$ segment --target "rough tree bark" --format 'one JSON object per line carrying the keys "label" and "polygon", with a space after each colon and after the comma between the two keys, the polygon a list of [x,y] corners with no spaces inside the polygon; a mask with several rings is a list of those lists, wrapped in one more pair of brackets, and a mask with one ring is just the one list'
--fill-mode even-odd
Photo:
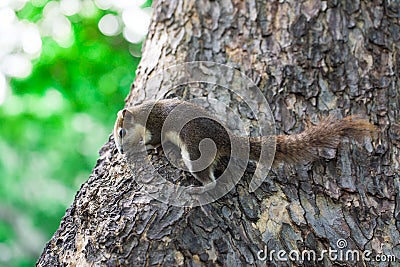
{"label": "rough tree bark", "polygon": [[[152,199],[141,191],[135,177],[153,175],[144,168],[131,171],[116,150],[112,139],[100,150],[100,157],[88,181],[83,184],[53,237],[47,244],[38,262],[38,266],[234,266],[296,266],[302,264],[300,260],[279,261],[276,253],[272,260],[260,261],[256,254],[267,245],[268,250],[313,250],[319,253],[329,248],[337,249],[337,240],[347,240],[347,249],[372,251],[371,257],[378,255],[394,255],[399,262],[400,176],[400,87],[399,82],[400,60],[400,5],[398,1],[359,1],[355,0],[325,1],[316,0],[296,1],[232,0],[210,1],[171,0],[155,2],[153,21],[143,49],[143,56],[132,91],[126,101],[128,105],[153,98],[158,88],[145,87],[147,80],[156,71],[173,64],[198,60],[214,61],[235,67],[256,82],[268,100],[276,120],[277,132],[289,134],[299,132],[304,128],[307,119],[318,121],[319,116],[333,113],[339,117],[351,114],[362,114],[380,128],[379,134],[358,145],[352,141],[343,141],[335,155],[328,151],[324,159],[305,166],[280,166],[272,171],[263,186],[254,193],[247,192],[249,172],[229,194],[204,208],[180,208],[169,206]],[[324,257],[323,261],[305,261],[302,266],[329,266],[339,263],[345,266],[394,266],[398,263],[335,260]],[[174,171],[161,154],[152,156],[156,165],[167,172]]]}

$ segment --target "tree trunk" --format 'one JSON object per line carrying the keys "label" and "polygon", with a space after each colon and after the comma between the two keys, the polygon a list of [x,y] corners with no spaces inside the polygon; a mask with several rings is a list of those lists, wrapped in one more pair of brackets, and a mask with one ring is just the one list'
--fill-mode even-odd
{"label": "tree trunk", "polygon": [[[273,169],[261,187],[251,194],[248,189],[250,169],[232,191],[218,200],[202,207],[175,207],[151,198],[137,181],[140,176],[151,179],[154,173],[139,163],[131,169],[124,158],[118,154],[112,137],[100,152],[100,157],[89,179],[81,188],[53,237],[47,244],[37,266],[147,266],[152,265],[173,266],[286,266],[328,266],[339,264],[346,266],[395,266],[400,256],[399,246],[400,128],[400,87],[399,82],[400,60],[400,5],[398,1],[361,1],[353,0],[331,1],[310,0],[300,1],[229,0],[217,1],[200,0],[196,1],[173,0],[154,3],[154,15],[135,82],[126,101],[130,105],[156,97],[160,87],[148,84],[149,78],[157,71],[177,63],[196,61],[212,61],[229,65],[241,71],[257,84],[268,101],[275,119],[278,133],[293,134],[303,130],[308,119],[315,123],[322,116],[330,114],[340,117],[351,114],[360,114],[379,127],[378,135],[358,143],[345,139],[335,153],[322,151],[325,159],[303,166],[280,165]],[[169,165],[162,153],[152,154],[152,163],[157,169],[173,174],[175,168]],[[324,253],[320,260],[296,258],[297,253],[306,255],[314,251],[317,257]],[[367,252],[367,258],[356,260],[345,252]],[[221,90],[213,95],[220,100],[233,98]],[[182,93],[188,99],[196,95],[187,91]],[[240,110],[240,103],[236,102],[232,108]],[[377,256],[381,256],[381,262],[372,262]]]}

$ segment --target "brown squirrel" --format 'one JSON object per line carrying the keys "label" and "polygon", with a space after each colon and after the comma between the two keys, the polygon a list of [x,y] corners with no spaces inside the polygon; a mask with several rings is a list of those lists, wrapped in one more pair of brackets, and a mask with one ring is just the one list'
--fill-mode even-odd
{"label": "brown squirrel", "polygon": [[[271,138],[275,138],[276,146],[274,163],[282,161],[293,163],[318,159],[318,148],[336,148],[343,137],[358,138],[364,137],[374,130],[374,126],[367,121],[356,116],[349,116],[342,119],[336,119],[331,116],[326,117],[317,125],[311,126],[299,134],[270,136],[250,137],[237,136],[230,133],[218,122],[210,117],[206,110],[198,106],[188,102],[175,99],[166,99],[158,101],[149,101],[142,104],[124,109],[118,112],[118,116],[114,128],[114,138],[117,149],[121,154],[125,153],[129,154],[134,148],[141,144],[150,149],[160,145],[162,140],[169,141],[180,148],[181,154],[186,166],[196,179],[204,184],[210,182],[215,181],[214,172],[215,163],[222,157],[230,156],[232,143],[239,146],[250,145],[250,152],[247,156],[251,160],[258,160],[260,155],[263,142],[270,142]],[[164,123],[174,110],[178,110],[179,118],[172,114],[172,121],[178,123],[186,118],[196,118],[187,122],[179,131],[173,128],[162,133]],[[199,148],[203,139],[212,139],[216,147],[216,153],[202,153]],[[194,170],[193,162],[202,156],[210,163],[206,168]]]}

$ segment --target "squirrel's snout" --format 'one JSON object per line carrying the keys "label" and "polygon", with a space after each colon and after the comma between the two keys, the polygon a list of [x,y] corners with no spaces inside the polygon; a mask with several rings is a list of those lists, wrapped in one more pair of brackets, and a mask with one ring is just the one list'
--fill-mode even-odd
{"label": "squirrel's snout", "polygon": [[118,145],[116,146],[118,151],[120,154],[124,154],[124,148],[123,150],[122,146]]}

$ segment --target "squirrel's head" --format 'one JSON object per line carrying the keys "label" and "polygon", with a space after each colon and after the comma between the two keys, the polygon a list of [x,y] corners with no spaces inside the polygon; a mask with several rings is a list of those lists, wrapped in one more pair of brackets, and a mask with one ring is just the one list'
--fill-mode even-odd
{"label": "squirrel's head", "polygon": [[117,114],[117,119],[114,126],[113,133],[116,146],[119,152],[119,153],[123,154],[124,153],[123,144],[124,139],[126,135],[126,129],[124,128],[123,127],[125,115],[127,111],[125,108],[124,110],[120,110]]}
{"label": "squirrel's head", "polygon": [[123,154],[128,152],[131,150],[139,151],[141,146],[143,148],[146,140],[150,137],[148,132],[142,124],[135,120],[134,109],[124,109],[119,111],[117,115],[117,119],[115,123],[113,132],[115,143],[119,153]]}

